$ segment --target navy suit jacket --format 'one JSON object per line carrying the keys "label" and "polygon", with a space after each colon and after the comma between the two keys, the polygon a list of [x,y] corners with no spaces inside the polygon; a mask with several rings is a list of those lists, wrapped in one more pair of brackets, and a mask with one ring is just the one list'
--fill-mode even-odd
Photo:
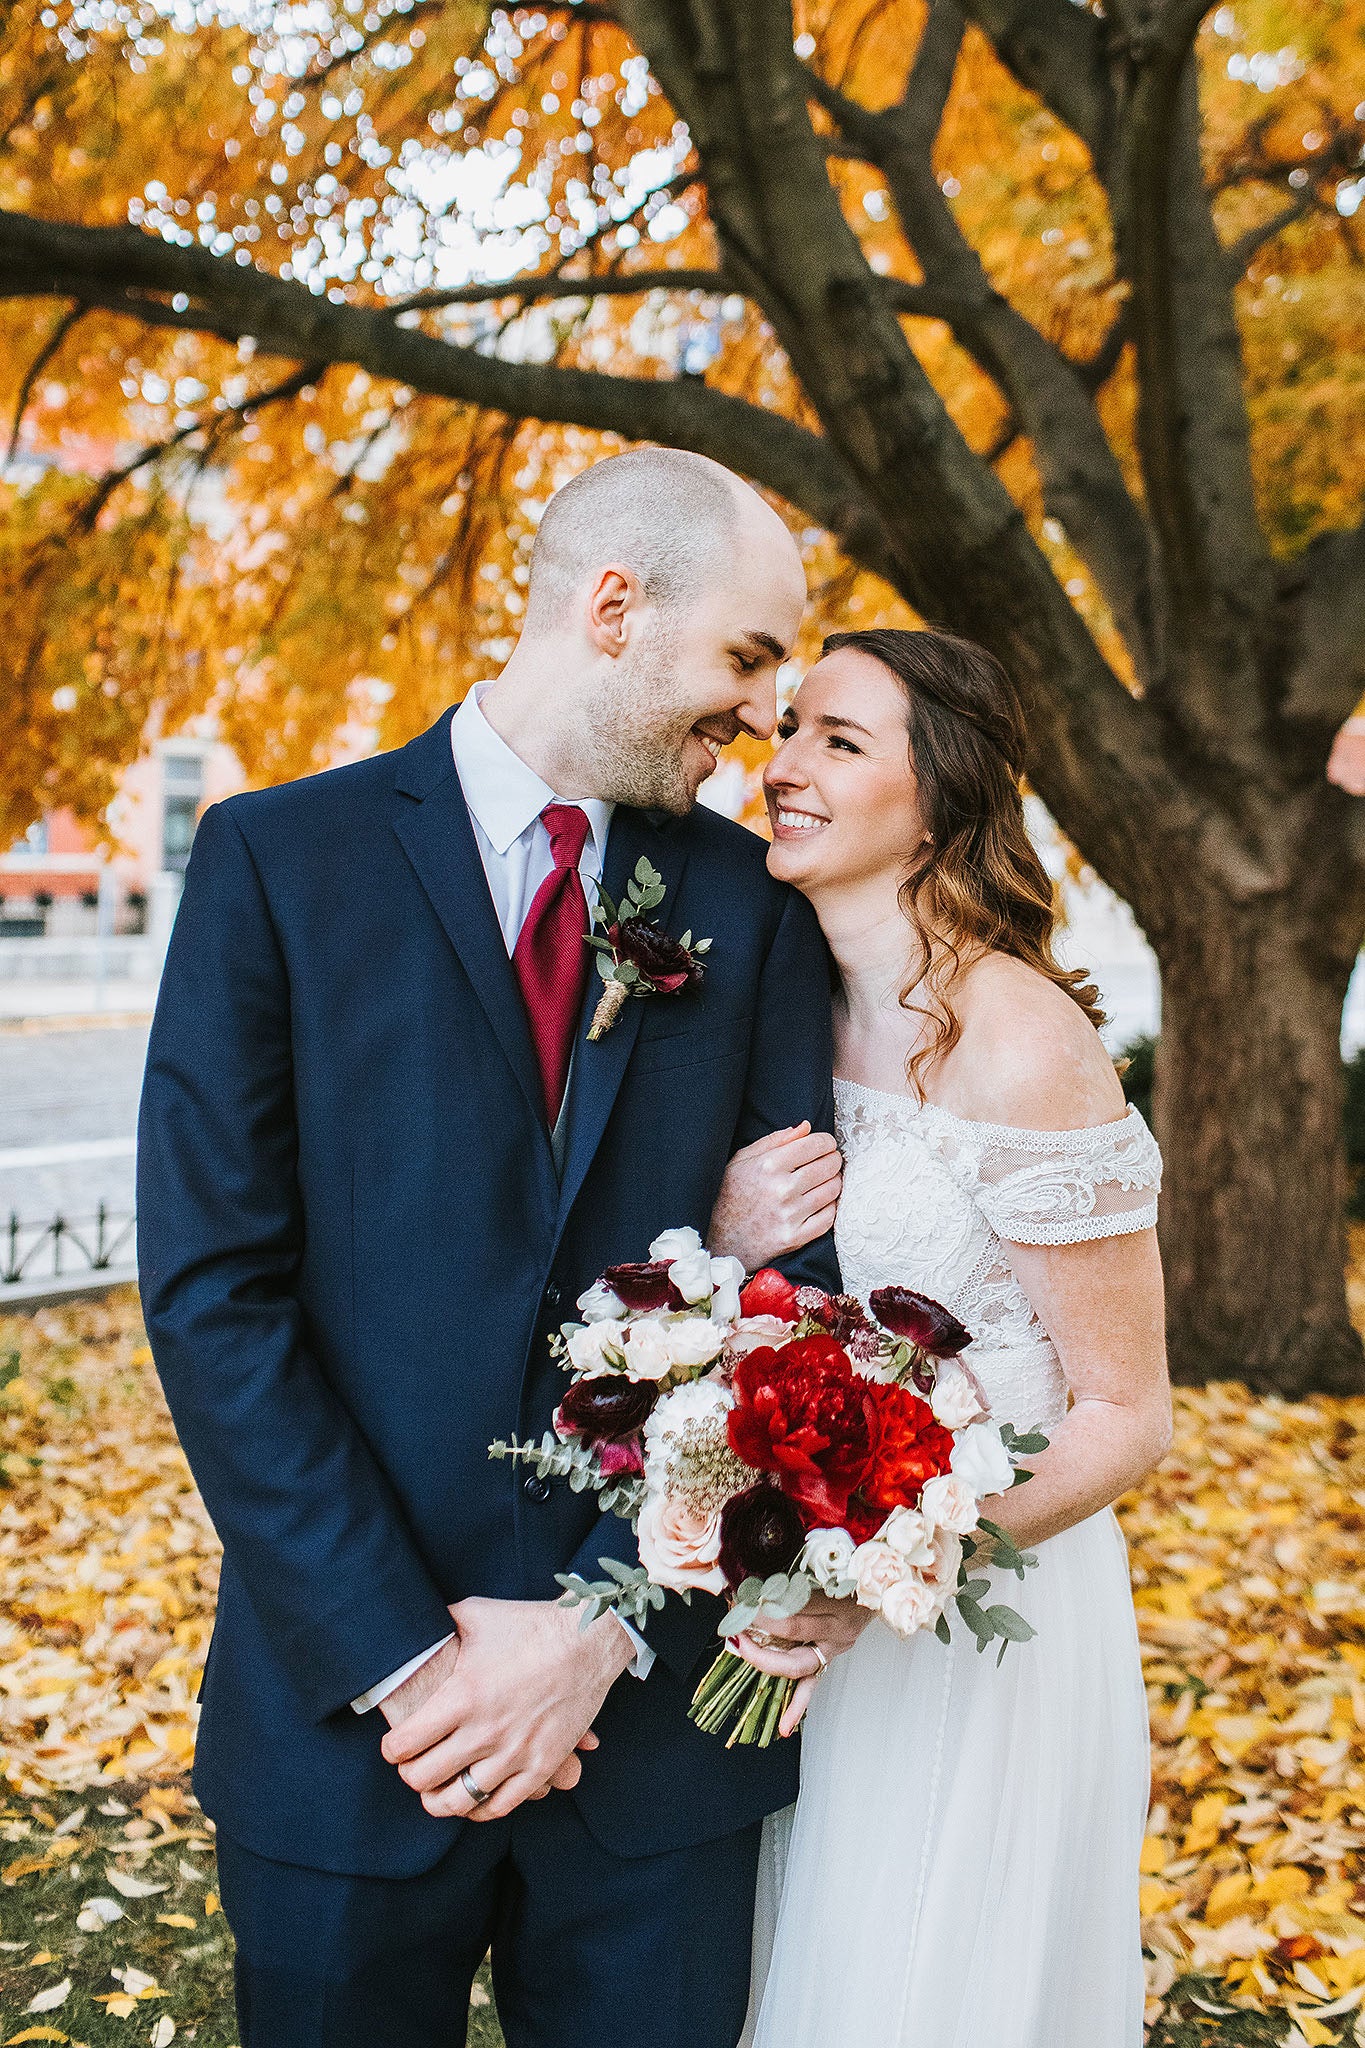
{"label": "navy suit jacket", "polygon": [[[762,841],[702,808],[679,820],[617,808],[603,882],[614,899],[644,853],[666,881],[665,927],[714,938],[702,990],[629,1002],[605,1039],[585,1040],[598,980],[591,977],[575,1051],[562,1182],[550,1149],[534,1052],[451,755],[448,715],[401,751],[212,807],[199,826],[152,1032],[139,1130],[139,1262],[149,1338],[179,1434],[225,1549],[217,1621],[205,1677],[196,1784],[205,1809],[238,1842],[264,1856],[345,1873],[412,1876],[440,1859],[461,1823],[432,1819],[381,1755],[382,1715],[356,1716],[348,1703],[449,1631],[448,1604],[467,1596],[554,1598],[556,1572],[632,1556],[630,1529],[560,1483],[545,1490],[486,1451],[493,1438],[542,1434],[564,1389],[546,1340],[606,1264],[640,1258],[663,1227],[707,1224],[727,1159],[740,1144],[802,1119],[833,1128],[828,956],[808,904],[768,877]],[[796,1744],[729,1753],[685,1718],[701,1659],[714,1653],[719,1602],[673,1600],[649,1631],[659,1659],[646,1682],[625,1675],[609,1693],[575,1799],[593,1835],[620,1854],[648,1854],[720,1837],[795,1797]],[[786,1263],[797,1277],[838,1284],[831,1240]]]}

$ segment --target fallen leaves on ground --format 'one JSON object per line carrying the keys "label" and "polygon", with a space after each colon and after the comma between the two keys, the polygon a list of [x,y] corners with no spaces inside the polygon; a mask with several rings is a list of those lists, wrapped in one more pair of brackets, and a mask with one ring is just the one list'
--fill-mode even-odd
{"label": "fallen leaves on ground", "polygon": [[[1286,2048],[1355,2041],[1365,1981],[1365,1399],[1262,1400],[1230,1383],[1176,1393],[1176,1442],[1159,1471],[1120,1507],[1130,1549],[1153,1733],[1153,1804],[1143,1856],[1142,1897],[1154,2043],[1272,2042]],[[161,1402],[132,1297],[1,1322],[0,1329],[0,1529],[0,1739],[13,1804],[0,1819],[0,1924],[7,1936],[19,1900],[60,1895],[63,1912],[24,1945],[31,1970],[20,2011],[66,2013],[83,1995],[112,2019],[156,2003],[164,1976],[210,1953],[223,1974],[229,1941],[207,1911],[209,1834],[183,1789],[216,1583],[218,1550]],[[121,1847],[90,1862],[90,1829],[108,1828],[109,1793],[132,1786],[142,1802],[117,1824]],[[98,1993],[71,1964],[71,1941],[120,1958]],[[12,1996],[19,1969],[0,1941],[0,1970]],[[62,2039],[60,2030],[0,2038]],[[54,2002],[66,1976],[77,1988]]]}

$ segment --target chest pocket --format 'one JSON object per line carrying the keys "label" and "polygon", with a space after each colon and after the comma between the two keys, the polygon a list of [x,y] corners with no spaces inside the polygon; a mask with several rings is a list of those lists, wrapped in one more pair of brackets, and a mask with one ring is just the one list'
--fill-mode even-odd
{"label": "chest pocket", "polygon": [[690,1020],[673,1030],[642,1031],[632,1052],[629,1071],[633,1074],[662,1072],[695,1065],[714,1065],[748,1058],[751,1037],[751,1020],[744,1015],[717,1018],[694,1014]]}

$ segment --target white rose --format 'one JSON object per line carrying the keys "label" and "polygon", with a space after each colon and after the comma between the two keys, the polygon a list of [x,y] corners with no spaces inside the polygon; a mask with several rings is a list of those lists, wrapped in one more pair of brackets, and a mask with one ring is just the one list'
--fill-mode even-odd
{"label": "white rose", "polygon": [[1007,1491],[1013,1484],[1013,1465],[1001,1439],[998,1427],[990,1422],[981,1421],[969,1425],[957,1436],[950,1461],[952,1472],[968,1486],[978,1498]]}
{"label": "white rose", "polygon": [[842,1528],[814,1529],[808,1536],[802,1554],[802,1566],[811,1572],[823,1589],[828,1590],[838,1583],[846,1581],[852,1576],[850,1568],[855,1549],[852,1537]]}
{"label": "white rose", "polygon": [[695,1304],[708,1300],[712,1291],[711,1258],[704,1248],[699,1245],[672,1259],[667,1276],[686,1302]]}
{"label": "white rose", "polygon": [[666,1230],[649,1245],[650,1259],[656,1262],[666,1261],[670,1262],[702,1249],[702,1243],[699,1233],[691,1226]]}
{"label": "white rose", "polygon": [[603,1281],[598,1280],[578,1298],[576,1306],[586,1322],[618,1321],[624,1318],[628,1312],[625,1304]]}
{"label": "white rose", "polygon": [[710,1272],[712,1295],[710,1314],[714,1320],[733,1324],[740,1316],[740,1292],[746,1277],[744,1263],[735,1257],[711,1257]]}
{"label": "white rose", "polygon": [[885,1591],[881,1605],[882,1620],[900,1637],[909,1638],[936,1621],[941,1610],[937,1604],[935,1591],[914,1573],[907,1573]]}
{"label": "white rose", "polygon": [[981,1418],[986,1413],[971,1375],[954,1361],[944,1361],[939,1367],[930,1398],[930,1404],[936,1420],[946,1429],[957,1430]]}
{"label": "white rose", "polygon": [[566,1341],[569,1360],[579,1374],[599,1371],[605,1363],[619,1367],[621,1355],[621,1333],[618,1325],[610,1321],[593,1321],[572,1331]]}
{"label": "white rose", "polygon": [[775,1316],[752,1316],[741,1318],[729,1333],[727,1339],[727,1352],[733,1357],[740,1357],[757,1348],[782,1346],[792,1335],[792,1326]]}
{"label": "white rose", "polygon": [[708,1363],[719,1355],[728,1333],[725,1326],[710,1318],[681,1317],[667,1327],[665,1334],[667,1346],[675,1367],[694,1368]]}
{"label": "white rose", "polygon": [[856,1582],[858,1604],[875,1611],[880,1610],[885,1592],[898,1582],[904,1571],[903,1562],[885,1542],[875,1539],[858,1546],[849,1562],[849,1574]]}
{"label": "white rose", "polygon": [[935,1532],[933,1566],[926,1575],[929,1583],[940,1595],[940,1609],[956,1589],[963,1548],[961,1536],[950,1530],[940,1529]]}
{"label": "white rose", "polygon": [[880,1539],[894,1551],[904,1566],[927,1569],[933,1562],[933,1526],[927,1514],[904,1508],[897,1508],[880,1531]]}
{"label": "white rose", "polygon": [[641,1513],[638,1528],[639,1557],[654,1582],[674,1591],[698,1590],[714,1593],[724,1592],[726,1582],[718,1564],[721,1540],[719,1512],[702,1517],[677,1498],[659,1492],[648,1498]]}
{"label": "white rose", "polygon": [[924,1487],[921,1496],[921,1514],[937,1528],[951,1531],[959,1537],[970,1532],[976,1525],[978,1517],[977,1498],[961,1476],[954,1472],[931,1479]]}
{"label": "white rose", "polygon": [[691,1427],[723,1417],[734,1404],[732,1392],[714,1379],[701,1378],[675,1386],[658,1401],[645,1427],[646,1479],[653,1488],[664,1483],[676,1440]]}
{"label": "white rose", "polygon": [[659,1322],[648,1316],[628,1325],[624,1350],[627,1373],[636,1380],[659,1381],[666,1377],[674,1362],[669,1342],[669,1333]]}

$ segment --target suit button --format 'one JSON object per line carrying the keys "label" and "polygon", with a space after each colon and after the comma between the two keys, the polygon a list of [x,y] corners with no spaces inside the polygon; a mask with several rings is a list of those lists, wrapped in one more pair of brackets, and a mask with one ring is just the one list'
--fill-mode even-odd
{"label": "suit button", "polygon": [[523,1490],[527,1498],[538,1504],[543,1503],[550,1497],[551,1490],[550,1481],[537,1474],[532,1474],[525,1479]]}
{"label": "suit button", "polygon": [[544,1305],[547,1312],[552,1315],[558,1315],[563,1303],[563,1291],[557,1283],[551,1282],[547,1286],[544,1292]]}

